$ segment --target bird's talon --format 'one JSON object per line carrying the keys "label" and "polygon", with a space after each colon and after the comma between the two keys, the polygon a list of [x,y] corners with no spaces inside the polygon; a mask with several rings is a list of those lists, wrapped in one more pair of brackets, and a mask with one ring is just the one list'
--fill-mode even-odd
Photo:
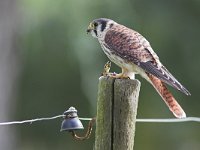
{"label": "bird's talon", "polygon": [[130,77],[123,75],[120,77],[118,78],[120,79],[130,79]]}
{"label": "bird's talon", "polygon": [[130,77],[128,77],[128,76],[121,73],[120,74],[114,73],[110,73],[110,77],[118,79],[130,79]]}
{"label": "bird's talon", "polygon": [[110,76],[111,73],[109,73],[111,66],[111,62],[109,60],[104,66],[104,67],[103,71],[101,75],[104,76]]}

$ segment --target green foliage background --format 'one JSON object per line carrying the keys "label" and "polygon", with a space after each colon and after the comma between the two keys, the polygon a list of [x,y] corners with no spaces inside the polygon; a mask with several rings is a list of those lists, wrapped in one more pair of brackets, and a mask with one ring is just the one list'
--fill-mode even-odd
{"label": "green foliage background", "polygon": [[[138,31],[147,38],[165,66],[191,91],[192,96],[188,97],[177,91],[170,88],[173,93],[185,110],[188,116],[200,116],[200,112],[199,108],[200,102],[199,98],[200,50],[199,38],[200,32],[200,0],[135,0],[102,0],[100,1],[94,0],[21,0],[18,3],[18,7],[22,16],[19,29],[20,33],[19,38],[19,43],[21,58],[21,72],[18,88],[17,107],[16,112],[13,118],[18,120],[30,118],[45,117],[61,114],[71,106],[77,107],[80,117],[92,117],[96,115],[96,105],[98,80],[104,64],[108,59],[103,53],[97,40],[86,34],[86,29],[90,21],[96,18],[103,17],[110,18],[118,22]],[[170,150],[199,150],[200,146],[200,127],[198,123],[189,122],[191,123],[137,123],[135,142],[134,150]],[[16,149],[23,150],[53,150],[57,149],[74,150],[92,150],[94,143],[94,132],[92,138],[82,142],[74,141],[68,132],[59,132],[62,119],[57,120],[35,123],[31,125],[26,125],[16,126],[16,132],[18,139],[18,144]],[[154,89],[143,79],[137,76],[142,83],[138,113],[138,118],[168,118],[173,116]],[[113,64],[112,72],[120,72],[119,68]]]}

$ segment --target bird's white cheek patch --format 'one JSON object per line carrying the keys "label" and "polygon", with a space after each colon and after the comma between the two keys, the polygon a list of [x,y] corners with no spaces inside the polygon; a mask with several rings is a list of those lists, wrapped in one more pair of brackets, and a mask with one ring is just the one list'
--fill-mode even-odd
{"label": "bird's white cheek patch", "polygon": [[91,30],[91,34],[94,38],[98,38],[93,30],[92,32]]}

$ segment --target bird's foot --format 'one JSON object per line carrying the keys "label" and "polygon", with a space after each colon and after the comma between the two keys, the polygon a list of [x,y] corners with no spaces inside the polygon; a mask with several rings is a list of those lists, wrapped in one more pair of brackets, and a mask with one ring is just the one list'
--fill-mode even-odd
{"label": "bird's foot", "polygon": [[114,73],[110,73],[112,74],[111,77],[118,79],[130,79],[130,77],[123,73],[118,73],[120,74]]}
{"label": "bird's foot", "polygon": [[101,75],[105,77],[110,77],[118,79],[130,79],[130,77],[123,73],[118,74],[114,72],[114,73],[109,72],[111,67],[111,63],[109,60],[104,66],[104,67],[103,71]]}
{"label": "bird's foot", "polygon": [[103,71],[101,75],[104,76],[110,76],[111,73],[109,72],[111,67],[111,62],[109,60],[104,66],[104,67]]}
{"label": "bird's foot", "polygon": [[116,74],[118,73],[113,72],[115,73],[108,72],[110,73],[103,74],[102,72],[102,76],[107,77],[109,77],[117,79],[130,79],[130,77],[122,73]]}

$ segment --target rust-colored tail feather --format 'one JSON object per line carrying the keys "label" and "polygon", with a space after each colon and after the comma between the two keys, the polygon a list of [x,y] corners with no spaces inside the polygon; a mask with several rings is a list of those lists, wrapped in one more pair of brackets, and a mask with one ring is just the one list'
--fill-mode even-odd
{"label": "rust-colored tail feather", "polygon": [[156,77],[152,75],[147,73],[147,75],[149,78],[151,82],[155,88],[169,108],[177,118],[185,118],[186,116],[186,115],[184,111],[178,103],[162,81]]}

